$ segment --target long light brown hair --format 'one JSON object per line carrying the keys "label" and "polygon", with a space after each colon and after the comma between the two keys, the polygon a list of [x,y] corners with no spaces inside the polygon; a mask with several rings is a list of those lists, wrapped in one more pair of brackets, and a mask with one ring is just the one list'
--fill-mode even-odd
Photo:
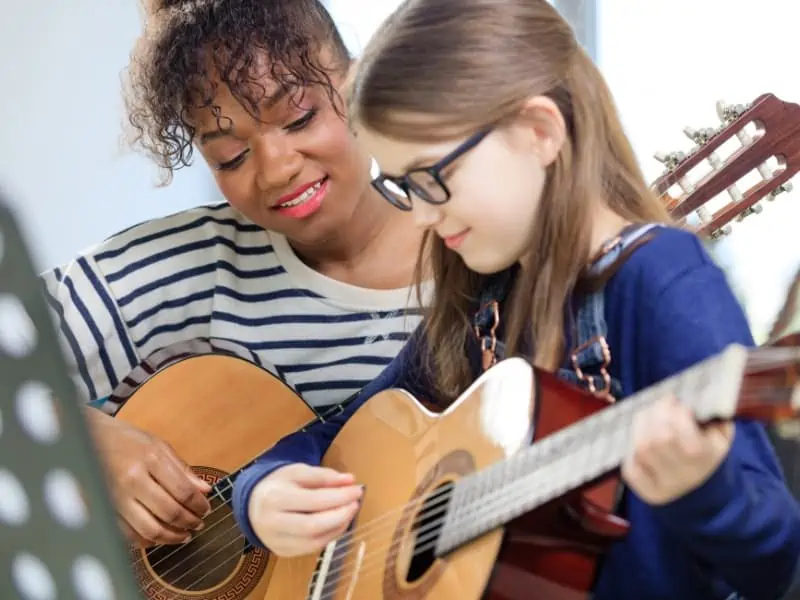
{"label": "long light brown hair", "polygon": [[[532,328],[534,363],[549,370],[558,367],[564,352],[564,309],[590,256],[591,208],[598,199],[630,222],[668,222],[668,213],[647,186],[619,120],[613,99],[599,71],[576,41],[572,29],[546,0],[413,0],[403,4],[372,39],[361,59],[350,97],[351,117],[363,126],[390,138],[427,142],[469,133],[514,117],[532,96],[547,96],[560,108],[569,134],[558,157],[548,170],[537,221],[530,233],[530,251],[518,275],[505,312],[507,353],[518,350],[526,327]],[[434,297],[425,321],[427,345],[440,400],[450,400],[463,391],[473,378],[464,349],[477,299],[487,279],[469,270],[457,254],[446,249],[439,238],[429,233],[419,258],[418,279],[431,272],[435,281]]]}

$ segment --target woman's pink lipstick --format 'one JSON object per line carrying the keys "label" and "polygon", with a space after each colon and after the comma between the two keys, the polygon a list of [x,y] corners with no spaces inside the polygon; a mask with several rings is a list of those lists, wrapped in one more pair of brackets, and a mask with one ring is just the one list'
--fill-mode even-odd
{"label": "woman's pink lipstick", "polygon": [[318,211],[327,192],[329,179],[325,178],[303,188],[298,190],[292,194],[280,199],[279,202],[273,209],[282,215],[290,218],[301,219],[309,217]]}

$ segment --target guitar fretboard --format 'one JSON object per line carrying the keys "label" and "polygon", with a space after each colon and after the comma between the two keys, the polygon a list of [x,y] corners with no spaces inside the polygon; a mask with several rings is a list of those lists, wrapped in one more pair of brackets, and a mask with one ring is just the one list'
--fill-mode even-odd
{"label": "guitar fretboard", "polygon": [[735,413],[741,384],[747,363],[748,351],[743,346],[731,345],[723,352],[684,371],[547,437],[508,459],[466,477],[455,485],[436,548],[437,555],[442,555],[487,532],[515,518],[588,483],[620,466],[629,448],[631,425],[636,414],[671,393],[687,403],[701,422],[716,418],[731,418]]}

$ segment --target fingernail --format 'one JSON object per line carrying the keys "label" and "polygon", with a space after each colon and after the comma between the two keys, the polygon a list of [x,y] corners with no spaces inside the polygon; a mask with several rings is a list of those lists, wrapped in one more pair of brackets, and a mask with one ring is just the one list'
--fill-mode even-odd
{"label": "fingernail", "polygon": [[190,534],[186,536],[186,537],[183,541],[184,544],[191,542],[193,538],[191,534]]}
{"label": "fingernail", "polygon": [[194,529],[194,531],[198,531],[202,530],[205,526],[205,524],[206,523],[202,522]]}

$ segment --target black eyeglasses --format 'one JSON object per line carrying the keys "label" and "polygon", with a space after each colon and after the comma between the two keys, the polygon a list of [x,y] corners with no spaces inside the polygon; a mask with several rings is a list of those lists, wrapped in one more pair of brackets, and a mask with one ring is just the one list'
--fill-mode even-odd
{"label": "black eyeglasses", "polygon": [[411,196],[412,193],[422,200],[431,204],[438,205],[446,203],[451,197],[450,191],[442,179],[441,172],[457,159],[476,146],[494,129],[490,127],[481,130],[471,136],[451,152],[431,166],[416,168],[409,171],[402,177],[393,177],[381,174],[376,177],[372,182],[373,187],[389,202],[396,207],[404,211],[412,210]]}

